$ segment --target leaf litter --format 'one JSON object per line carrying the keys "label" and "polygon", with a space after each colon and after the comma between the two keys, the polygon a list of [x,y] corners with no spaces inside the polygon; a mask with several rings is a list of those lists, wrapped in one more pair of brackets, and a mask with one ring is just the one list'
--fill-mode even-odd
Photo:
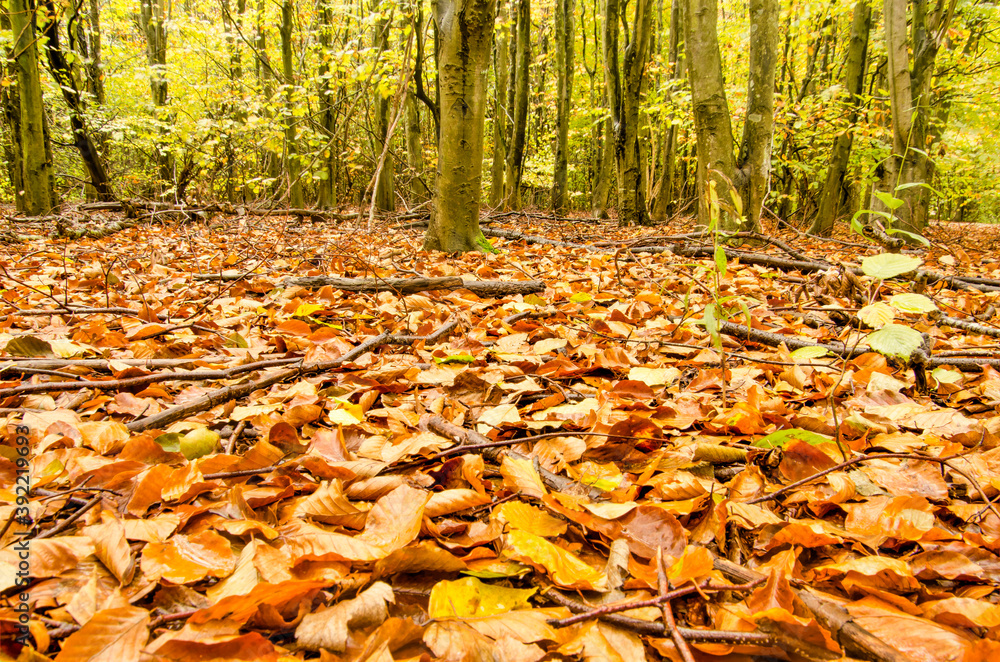
{"label": "leaf litter", "polygon": [[[994,314],[1000,265],[982,248],[985,235],[962,238],[953,225],[934,229],[942,240],[920,256],[866,257],[875,278],[832,267],[818,275],[730,253],[715,290],[716,251],[700,252],[697,234],[663,235],[560,221],[511,228],[550,245],[496,237],[499,253],[450,257],[419,252],[420,231],[383,226],[375,231],[275,219],[257,225],[238,219],[207,225],[137,226],[99,240],[28,243],[4,248],[0,402],[6,433],[1,449],[0,622],[3,656],[23,660],[330,660],[753,659],[992,660],[1000,653],[999,380]],[[321,276],[362,279],[460,278],[466,281],[543,281],[542,292],[489,295],[496,284],[420,291],[299,286],[284,279]],[[847,265],[861,259],[858,248],[795,235],[795,257]],[[31,493],[26,513],[17,509],[18,435],[26,436]],[[906,274],[917,267],[981,281],[984,291]],[[28,539],[30,571],[19,585],[17,548]],[[714,339],[704,310],[715,302],[724,313]]]}

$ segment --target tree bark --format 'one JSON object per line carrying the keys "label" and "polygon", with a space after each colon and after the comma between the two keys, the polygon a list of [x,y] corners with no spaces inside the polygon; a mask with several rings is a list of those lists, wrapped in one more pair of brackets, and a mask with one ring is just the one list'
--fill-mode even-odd
{"label": "tree bark", "polygon": [[834,140],[828,171],[820,196],[817,215],[808,232],[821,236],[831,236],[837,215],[839,204],[843,194],[843,179],[847,166],[853,142],[853,126],[858,116],[858,101],[863,87],[871,21],[871,8],[865,1],[859,0],[854,7],[850,37],[844,72],[844,86],[847,94],[846,103],[848,107],[847,126]]}
{"label": "tree bark", "polygon": [[[396,205],[394,183],[394,162],[392,158],[386,158],[382,166],[382,170],[378,177],[378,182],[374,195],[374,203],[375,209],[381,212],[391,212],[395,210]],[[375,107],[376,113],[376,129],[375,154],[381,154],[385,149],[386,143],[390,140],[389,131],[391,96],[391,89],[387,89],[381,93],[377,92]],[[379,53],[384,53],[388,48],[389,22],[388,17],[384,16],[376,23],[376,30],[374,45]]]}
{"label": "tree bark", "polygon": [[512,78],[509,94],[513,95],[509,110],[513,113],[512,132],[507,157],[505,179],[504,204],[505,208],[518,210],[522,208],[520,191],[523,169],[526,138],[529,81],[531,54],[530,33],[530,0],[518,0],[516,28],[514,43],[515,58],[510,71]]}
{"label": "tree bark", "polygon": [[[644,162],[640,140],[640,105],[646,63],[650,49],[652,18],[652,0],[636,0],[630,26],[626,7],[617,0],[607,0],[604,27],[604,65],[614,142],[614,149],[617,178],[619,225],[648,225],[650,221],[645,200],[642,172]],[[619,23],[623,25],[625,41],[623,51],[619,52]]]}
{"label": "tree bark", "polygon": [[318,70],[319,79],[319,103],[322,110],[320,121],[326,142],[321,157],[322,167],[317,186],[317,206],[321,209],[331,209],[336,202],[334,149],[335,123],[335,106],[331,81],[333,75],[329,64],[333,42],[332,37],[334,21],[333,17],[334,11],[328,0],[320,0],[318,11],[320,24],[318,38],[320,46],[320,62]]}
{"label": "tree bark", "polygon": [[19,95],[19,132],[21,152],[21,182],[23,186],[23,211],[29,215],[40,216],[49,214],[57,204],[51,154],[46,127],[38,59],[36,24],[36,12],[32,0],[9,0],[8,8],[16,56],[15,63]]}
{"label": "tree bark", "polygon": [[779,4],[777,0],[750,0],[750,46],[748,86],[748,100],[739,162],[745,176],[746,190],[743,196],[743,205],[749,230],[759,231],[761,227],[760,220],[765,198],[769,189],[773,137],[774,99]]}
{"label": "tree bark", "polygon": [[[692,103],[697,139],[697,173],[698,223],[706,227],[712,222],[709,187],[714,186],[716,195],[721,199],[728,199],[736,174],[730,111],[725,91],[717,32],[717,0],[687,0],[687,15],[685,41],[692,94]],[[736,229],[740,219],[728,213],[718,220],[721,229]]]}
{"label": "tree bark", "polygon": [[490,249],[479,229],[479,211],[481,197],[484,123],[487,98],[486,72],[488,67],[496,9],[496,0],[438,0],[436,7],[438,34],[438,62],[441,118],[434,208],[424,243],[425,250],[439,250],[447,252],[485,251]]}
{"label": "tree bark", "polygon": [[575,28],[575,0],[556,0],[555,15],[555,53],[557,76],[557,131],[552,198],[551,202],[554,213],[563,214],[569,205],[567,186],[568,182],[568,139],[571,109],[574,72]]}
{"label": "tree bark", "polygon": [[42,31],[49,68],[53,78],[59,87],[69,108],[70,124],[74,144],[90,177],[90,182],[94,188],[100,201],[109,201],[114,199],[109,179],[97,149],[84,120],[84,104],[74,70],[62,50],[56,9],[52,0],[45,0],[44,4],[48,18]]}
{"label": "tree bark", "polygon": [[288,183],[289,204],[293,207],[304,207],[304,200],[300,178],[301,168],[298,156],[295,118],[294,77],[292,36],[293,24],[293,0],[283,0],[281,7],[281,22],[280,26],[283,86],[286,105],[284,121],[285,151],[285,167]]}
{"label": "tree bark", "polygon": [[597,177],[592,198],[592,213],[594,217],[602,219],[610,218],[608,210],[615,175],[614,166],[614,133],[611,120],[607,119],[600,123],[598,135],[603,137],[599,148],[595,166]]}
{"label": "tree bark", "polygon": [[[667,211],[673,199],[677,140],[677,122],[671,117],[663,139],[661,176],[656,191],[651,212],[651,219],[656,222],[662,222],[666,220]],[[683,77],[683,66],[680,54],[684,41],[681,37],[684,31],[684,23],[683,0],[673,0],[671,8],[671,24],[669,38],[669,50],[667,59],[669,80],[667,88],[667,101],[671,99],[675,87]]]}
{"label": "tree bark", "polygon": [[503,201],[505,168],[508,146],[508,136],[510,124],[508,117],[509,110],[507,102],[509,83],[509,60],[507,55],[509,40],[509,24],[505,19],[507,14],[506,5],[504,5],[498,20],[500,27],[494,46],[495,96],[493,130],[493,149],[491,173],[491,184],[489,202],[491,207],[499,207]]}
{"label": "tree bark", "polygon": [[407,147],[407,164],[410,170],[410,179],[409,192],[411,201],[415,203],[422,203],[430,198],[430,192],[424,178],[424,169],[423,146],[419,109],[416,97],[408,96],[406,100],[407,118],[407,129],[406,133]]}
{"label": "tree bark", "polygon": [[929,141],[935,137],[928,131],[932,105],[932,80],[937,53],[945,42],[955,11],[956,2],[939,2],[928,12],[927,0],[914,0],[912,4],[910,40],[907,36],[907,0],[884,0],[884,20],[893,140],[892,153],[886,161],[881,182],[877,185],[881,192],[901,200],[902,204],[895,210],[887,210],[884,204],[873,195],[870,209],[888,212],[893,218],[891,226],[912,233],[920,232],[928,221],[929,192],[926,186],[935,166],[928,156]]}
{"label": "tree bark", "polygon": [[[166,72],[167,38],[165,0],[140,0],[140,17],[146,37],[146,47],[147,61],[150,68],[150,83],[151,95],[157,120],[167,123],[170,119],[161,116],[167,103],[168,93],[168,82]],[[169,152],[161,139],[155,147],[156,151],[155,158],[159,172],[160,179],[166,182],[173,181],[172,164]]]}

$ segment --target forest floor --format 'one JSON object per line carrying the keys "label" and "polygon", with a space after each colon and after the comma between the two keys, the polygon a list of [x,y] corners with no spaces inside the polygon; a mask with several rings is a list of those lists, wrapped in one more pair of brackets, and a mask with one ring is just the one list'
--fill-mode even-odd
{"label": "forest floor", "polygon": [[[23,660],[502,660],[886,660],[985,662],[1000,659],[1000,328],[1000,227],[946,224],[929,227],[930,249],[863,262],[885,251],[855,235],[823,240],[787,230],[720,251],[688,223],[642,228],[508,215],[484,226],[498,253],[448,257],[420,252],[423,230],[411,224],[221,215],[192,222],[138,223],[98,238],[48,239],[52,227],[10,225],[23,239],[1,245],[0,407],[6,432],[0,451],[0,654]],[[886,351],[885,329],[897,332],[902,350]],[[897,257],[920,266],[887,274]],[[918,331],[919,348],[907,346],[906,328]],[[29,571],[17,567],[27,540]],[[16,501],[30,482],[30,505]]]}

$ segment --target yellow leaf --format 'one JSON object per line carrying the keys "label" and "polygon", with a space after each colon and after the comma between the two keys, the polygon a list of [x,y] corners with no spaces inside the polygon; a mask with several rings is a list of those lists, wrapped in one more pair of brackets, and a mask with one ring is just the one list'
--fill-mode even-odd
{"label": "yellow leaf", "polygon": [[431,591],[428,610],[430,617],[435,619],[450,618],[475,618],[505,613],[515,609],[530,607],[528,600],[535,593],[537,589],[517,589],[487,584],[474,577],[467,577],[454,581],[441,581],[434,585]]}
{"label": "yellow leaf", "polygon": [[524,530],[541,537],[554,537],[563,535],[567,529],[567,523],[532,505],[518,501],[507,501],[495,510],[495,515],[500,522],[505,523],[512,528]]}
{"label": "yellow leaf", "polygon": [[538,570],[546,572],[554,583],[564,588],[577,588],[589,590],[604,590],[606,583],[605,575],[584,562],[574,554],[540,537],[525,531],[514,529],[504,536],[505,546],[503,552],[506,557],[532,566]]}

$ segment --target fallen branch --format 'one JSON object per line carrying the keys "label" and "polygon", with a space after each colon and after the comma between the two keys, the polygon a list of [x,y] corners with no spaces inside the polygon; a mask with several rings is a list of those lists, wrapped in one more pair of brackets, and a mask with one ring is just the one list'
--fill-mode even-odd
{"label": "fallen branch", "polygon": [[[119,390],[134,389],[152,384],[173,381],[201,381],[229,379],[238,375],[267,368],[287,365],[301,361],[299,357],[259,361],[222,370],[184,371],[157,373],[121,379],[50,382],[27,384],[0,390],[0,397],[5,397],[35,393],[45,393],[70,391],[88,387],[101,390]],[[10,366],[9,371],[17,371],[21,366]]]}
{"label": "fallen branch", "polygon": [[[734,645],[745,645],[769,647],[775,645],[775,640],[770,636],[762,633],[718,630],[706,630],[682,627],[676,628],[688,641],[704,643],[722,643]],[[646,621],[617,614],[602,614],[598,619],[642,634],[660,637],[670,636],[663,622]],[[551,587],[542,591],[541,595],[575,613],[590,612],[594,607],[569,597]]]}
{"label": "fallen branch", "polygon": [[[842,343],[819,343],[799,337],[752,329],[742,325],[725,321],[719,321],[719,331],[736,339],[779,348],[783,344],[792,350],[808,347],[820,347],[842,358],[849,359],[876,351],[865,345],[861,345],[848,347]],[[942,366],[952,366],[960,369],[979,370],[988,365],[995,368],[1000,368],[1000,358],[982,358],[974,357],[964,358],[927,356],[922,350],[916,350],[911,356],[911,360],[920,360],[925,367],[932,368]]]}
{"label": "fallen branch", "polygon": [[[800,600],[813,614],[821,625],[831,632],[835,640],[848,652],[854,655],[873,662],[913,662],[909,657],[887,644],[867,630],[853,621],[851,615],[837,603],[821,596],[808,589],[793,589]],[[766,578],[763,574],[726,560],[714,557],[714,567],[734,581],[748,582]]]}
{"label": "fallen branch", "polygon": [[443,325],[435,332],[425,336],[395,335],[385,333],[365,341],[338,359],[301,365],[247,383],[220,388],[192,401],[128,423],[125,427],[134,432],[141,431],[166,425],[232,400],[243,397],[259,389],[263,389],[275,384],[300,377],[316,374],[335,369],[378,347],[391,344],[398,345],[409,345],[419,342],[435,342],[457,326],[457,320],[451,320]]}
{"label": "fallen branch", "polygon": [[395,278],[341,278],[326,276],[310,276],[302,277],[288,278],[281,282],[284,287],[293,286],[316,288],[327,286],[346,291],[361,292],[392,292],[403,295],[432,290],[448,290],[467,289],[481,297],[495,298],[506,295],[539,293],[545,291],[545,283],[541,281],[465,281],[459,277]]}
{"label": "fallen branch", "polygon": [[[521,461],[531,461],[529,457],[511,450],[496,445],[483,435],[475,431],[454,424],[439,415],[435,415],[421,419],[420,426],[443,436],[452,438],[462,446],[473,446],[479,448],[487,460],[497,464],[501,462],[505,454],[513,459]],[[588,487],[571,479],[555,474],[541,467],[537,467],[539,474],[543,482],[551,489],[559,492],[587,494],[591,499],[603,499],[607,496],[598,489]]]}

